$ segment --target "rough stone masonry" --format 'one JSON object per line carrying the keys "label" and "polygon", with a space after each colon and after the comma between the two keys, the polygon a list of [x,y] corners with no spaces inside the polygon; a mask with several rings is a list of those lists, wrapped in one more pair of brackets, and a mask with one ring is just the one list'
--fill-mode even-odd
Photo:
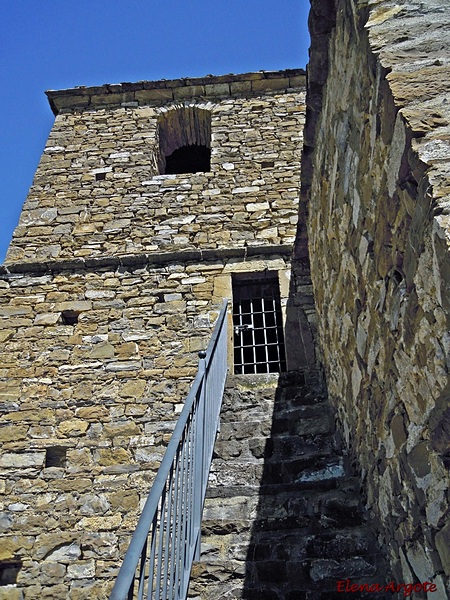
{"label": "rough stone masonry", "polygon": [[327,383],[351,456],[365,481],[368,505],[378,522],[379,533],[388,550],[397,580],[407,582],[434,581],[439,589],[427,598],[447,598],[450,569],[449,477],[450,449],[449,365],[450,361],[449,309],[450,303],[449,205],[450,195],[449,20],[449,3],[438,0],[404,2],[373,0],[366,2],[313,0],[310,21],[312,41],[309,75],[302,184],[304,206],[307,211],[311,267]]}

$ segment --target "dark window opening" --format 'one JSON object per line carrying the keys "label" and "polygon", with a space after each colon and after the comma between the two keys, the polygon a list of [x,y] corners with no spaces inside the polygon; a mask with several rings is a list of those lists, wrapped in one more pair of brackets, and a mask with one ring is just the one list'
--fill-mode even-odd
{"label": "dark window opening", "polygon": [[98,181],[107,179],[106,178],[106,173],[104,172],[98,172],[100,173],[96,173],[95,178]]}
{"label": "dark window opening", "polygon": [[64,468],[66,465],[66,447],[51,447],[46,449],[46,454],[45,467],[55,467]]}
{"label": "dark window opening", "polygon": [[261,163],[261,168],[264,169],[270,168],[274,167],[274,162],[272,161],[265,161]]}
{"label": "dark window opening", "polygon": [[75,311],[71,310],[66,310],[61,313],[61,316],[63,324],[68,325],[74,325],[78,323],[79,313]]}
{"label": "dark window opening", "polygon": [[211,152],[208,147],[194,144],[190,145],[184,146],[174,151],[171,155],[166,157],[166,161],[165,174],[171,174],[206,172],[210,171],[210,162]]}
{"label": "dark window opening", "polygon": [[17,576],[23,564],[19,561],[0,561],[0,586],[14,585],[17,581]]}
{"label": "dark window opening", "polygon": [[233,316],[234,338],[234,374],[278,373],[286,370],[283,328],[278,279],[277,274],[272,272],[268,272],[261,274],[233,275]]}

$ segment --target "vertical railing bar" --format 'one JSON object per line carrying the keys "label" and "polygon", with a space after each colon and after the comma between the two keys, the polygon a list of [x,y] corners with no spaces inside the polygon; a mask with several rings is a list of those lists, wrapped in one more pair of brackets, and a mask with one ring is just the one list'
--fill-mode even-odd
{"label": "vertical railing bar", "polygon": [[175,536],[173,560],[173,564],[171,576],[169,592],[171,598],[177,597],[179,590],[178,579],[180,558],[182,554],[182,541],[183,537],[182,533],[183,511],[183,506],[182,499],[185,483],[185,455],[187,448],[186,449],[185,439],[183,439],[183,444],[180,457],[180,467],[178,475],[178,482],[177,486],[179,490],[177,497],[176,513],[177,515],[177,522],[175,530]]}
{"label": "vertical railing bar", "polygon": [[256,367],[256,349],[255,345],[254,324],[254,308],[253,299],[254,298],[250,299],[250,308],[251,328],[250,332],[251,338],[251,345],[253,361],[254,373],[256,373],[257,372]]}
{"label": "vertical railing bar", "polygon": [[140,561],[139,579],[138,592],[138,600],[142,600],[144,592],[145,575],[146,567],[147,541],[148,537],[142,549]]}
{"label": "vertical railing bar", "polygon": [[183,445],[183,450],[180,459],[180,468],[178,477],[177,492],[177,516],[176,533],[173,572],[172,594],[174,590],[178,595],[179,591],[178,577],[179,575],[179,566],[181,558],[185,551],[183,547],[183,515],[184,509],[188,510],[188,507],[184,507],[182,499],[183,497],[184,487],[186,483],[185,456],[187,448],[184,442]]}
{"label": "vertical railing bar", "polygon": [[281,354],[281,349],[280,345],[281,343],[281,339],[279,333],[282,326],[282,322],[280,323],[279,319],[281,319],[281,304],[278,311],[276,299],[274,299],[275,323],[276,326],[275,331],[277,345],[276,346],[277,350],[278,364],[278,369],[281,373],[281,361],[282,363]]}
{"label": "vertical railing bar", "polygon": [[281,314],[281,306],[280,309],[280,315],[279,315],[276,302],[274,302],[275,314],[275,322],[276,326],[275,331],[277,346],[276,344],[277,350],[277,354],[279,369],[280,372],[281,370],[281,356],[280,339],[279,332],[280,324],[278,320],[278,319]]}
{"label": "vertical railing bar", "polygon": [[272,308],[275,327],[274,325],[273,329],[275,337],[275,350],[278,369],[279,372],[280,370],[280,356],[279,349],[278,326],[278,319],[276,302],[276,298],[274,296],[272,299]]}
{"label": "vertical railing bar", "polygon": [[201,517],[203,489],[203,466],[204,444],[204,397],[205,375],[205,352],[198,353],[200,357],[199,364],[199,371],[202,375],[201,384],[198,391],[197,408],[198,415],[197,436],[195,442],[195,461],[196,465],[195,474],[194,501],[193,509],[195,516],[195,523],[194,532],[195,538],[194,542],[195,546],[195,551],[194,560],[199,560]]}
{"label": "vertical railing bar", "polygon": [[[191,504],[188,501],[189,480],[192,479],[192,471],[190,463],[191,447],[190,440],[189,443],[186,447],[187,451],[185,455],[184,470],[186,483],[183,487],[183,493],[180,499],[185,510],[180,511],[183,516],[183,533],[181,537],[185,540],[189,538],[188,526],[189,520],[188,518]],[[188,544],[182,544],[179,553],[177,567],[177,579],[176,577],[177,588],[183,596],[188,592],[182,587],[184,582],[183,581],[184,566],[189,548]]]}
{"label": "vertical railing bar", "polygon": [[[240,343],[241,366],[242,374],[244,371],[244,339],[243,334],[244,336],[244,330],[240,328],[239,331],[239,345]],[[239,325],[242,326],[243,324],[243,313],[242,302],[243,301],[239,300],[239,306],[238,304],[239,314]]]}
{"label": "vertical railing bar", "polygon": [[182,508],[180,505],[180,496],[182,493],[184,482],[184,467],[183,467],[185,448],[185,431],[182,438],[182,442],[180,446],[180,452],[177,466],[178,470],[175,479],[174,512],[176,516],[176,520],[174,524],[174,534],[172,558],[172,563],[169,592],[171,597],[173,597],[173,592],[176,587],[176,576],[179,553],[181,552],[181,525],[180,520],[182,516],[181,512]]}
{"label": "vertical railing bar", "polygon": [[153,596],[154,582],[154,571],[156,551],[157,535],[157,529],[158,517],[156,512],[152,521],[150,537],[151,539],[150,549],[149,564],[149,576],[147,590],[147,598],[149,599]]}
{"label": "vertical railing bar", "polygon": [[268,350],[267,327],[266,310],[266,306],[265,299],[262,299],[262,314],[264,342],[264,354],[266,361],[266,372],[270,371],[269,370],[268,359],[269,359]]}
{"label": "vertical railing bar", "polygon": [[162,496],[160,519],[159,535],[158,544],[158,550],[157,557],[158,557],[156,578],[155,589],[155,600],[161,600],[161,583],[163,568],[163,548],[166,528],[167,526],[166,513],[167,481]]}
{"label": "vertical railing bar", "polygon": [[174,463],[169,474],[169,484],[167,498],[166,530],[164,546],[164,568],[163,570],[164,574],[162,588],[162,598],[165,600],[167,597],[167,587],[170,570],[171,544],[174,526],[172,517],[174,501],[174,472],[176,472],[177,466],[177,459],[178,451],[174,458]]}
{"label": "vertical railing bar", "polygon": [[[191,499],[190,497],[191,506],[193,507],[195,502],[196,486],[197,455],[195,447],[196,440],[198,435],[199,421],[197,411],[195,417],[195,425],[193,434],[192,445],[192,454],[191,458],[192,464],[191,468],[192,472],[191,481]],[[190,538],[190,547],[193,553],[194,552],[196,539],[195,538],[196,534],[195,523],[195,512],[192,508],[191,512],[190,527],[191,531]]]}
{"label": "vertical railing bar", "polygon": [[192,471],[190,490],[190,504],[191,508],[190,513],[190,540],[189,538],[190,550],[193,552],[195,545],[195,512],[193,508],[195,501],[195,479],[197,467],[196,462],[197,455],[196,454],[196,442],[198,435],[198,414],[196,409],[196,405],[194,405],[193,425],[192,436],[191,459],[191,473]]}

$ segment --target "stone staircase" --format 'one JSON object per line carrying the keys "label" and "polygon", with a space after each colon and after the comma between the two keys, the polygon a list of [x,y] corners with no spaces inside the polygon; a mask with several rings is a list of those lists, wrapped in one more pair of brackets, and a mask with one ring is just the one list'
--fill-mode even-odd
{"label": "stone staircase", "polygon": [[221,430],[216,443],[204,513],[201,560],[193,566],[189,595],[190,599],[313,600],[340,598],[392,598],[391,593],[347,592],[337,590],[337,582],[349,579],[351,584],[383,584],[390,582],[375,537],[365,522],[361,506],[358,480],[350,475],[334,434],[332,413],[318,376],[298,372],[279,375],[229,376],[221,418]]}

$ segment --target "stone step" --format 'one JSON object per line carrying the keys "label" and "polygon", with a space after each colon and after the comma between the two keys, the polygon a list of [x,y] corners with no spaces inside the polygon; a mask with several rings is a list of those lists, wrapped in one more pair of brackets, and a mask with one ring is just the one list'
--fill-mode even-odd
{"label": "stone step", "polygon": [[253,487],[257,485],[264,486],[291,484],[299,484],[299,489],[322,489],[323,483],[332,480],[343,479],[346,475],[342,460],[336,457],[309,456],[291,460],[269,460],[257,459],[251,460],[236,459],[232,461],[217,458],[213,462],[209,477],[209,486],[218,487],[234,485],[248,486]]}
{"label": "stone step", "polygon": [[274,407],[285,409],[294,409],[298,407],[320,405],[328,404],[328,400],[323,393],[319,393],[315,390],[306,389],[299,393],[297,389],[290,390],[279,390],[273,397],[273,389],[270,394],[260,394],[256,396],[249,396],[243,399],[239,393],[230,394],[225,393],[222,406],[221,416],[225,421],[229,414],[235,415],[237,411],[240,415],[250,414],[256,412],[263,414],[272,413]]}
{"label": "stone step", "polygon": [[294,409],[276,411],[273,415],[271,433],[272,436],[283,435],[288,435],[307,436],[327,433],[333,430],[334,422],[330,411],[320,405],[309,405],[307,406],[300,406]]}
{"label": "stone step", "polygon": [[209,534],[237,533],[248,530],[252,527],[255,532],[270,531],[303,530],[303,534],[314,532],[330,531],[363,524],[359,498],[346,495],[338,491],[333,490],[318,494],[311,491],[307,494],[276,494],[264,496],[257,499],[253,496],[237,496],[225,499],[221,498],[208,498],[205,504],[202,525],[203,532]]}
{"label": "stone step", "polygon": [[251,485],[247,484],[240,485],[236,484],[228,485],[215,485],[214,482],[210,481],[207,489],[206,498],[231,498],[235,496],[240,496],[245,497],[253,495],[258,498],[263,498],[268,495],[277,495],[285,493],[287,496],[294,497],[296,493],[300,493],[318,498],[322,497],[320,494],[346,493],[350,496],[359,497],[360,489],[360,482],[358,478],[347,476],[341,479],[328,479],[321,481],[322,485],[310,489],[301,482],[284,484],[273,484]]}
{"label": "stone step", "polygon": [[276,414],[266,413],[237,420],[235,416],[233,420],[221,418],[219,439],[248,439],[254,437],[300,436],[310,436],[331,433],[334,428],[334,421],[330,412],[319,405],[304,406],[294,409],[281,411]]}
{"label": "stone step", "polygon": [[250,529],[238,533],[234,532],[219,534],[213,533],[202,538],[202,558],[211,562],[226,560],[227,556],[235,560],[244,561],[248,559],[252,561],[263,560],[286,560],[290,558],[297,560],[315,559],[326,558],[373,555],[376,544],[375,538],[370,529],[365,525],[355,525],[336,530],[309,532],[299,529],[293,529],[289,532],[283,531],[254,531]]}
{"label": "stone step", "polygon": [[288,383],[284,382],[284,375],[270,375],[266,381],[262,375],[252,377],[246,376],[228,376],[223,401],[224,409],[237,410],[245,409],[246,406],[262,406],[265,402],[281,406],[293,406],[320,403],[326,400],[326,394],[320,377],[315,376],[310,378],[310,381],[306,382],[304,377],[300,378],[303,383],[295,384],[295,378]]}
{"label": "stone step", "polygon": [[[330,457],[336,455],[336,450],[334,442],[334,437],[330,434],[311,436],[278,436],[269,438],[265,437],[242,438],[238,440],[232,438],[226,439],[220,434],[214,448],[214,458],[228,460],[247,459],[251,462],[257,459],[263,459],[267,461],[285,460],[299,458],[313,461],[321,457]],[[230,433],[231,429],[224,433]]]}

